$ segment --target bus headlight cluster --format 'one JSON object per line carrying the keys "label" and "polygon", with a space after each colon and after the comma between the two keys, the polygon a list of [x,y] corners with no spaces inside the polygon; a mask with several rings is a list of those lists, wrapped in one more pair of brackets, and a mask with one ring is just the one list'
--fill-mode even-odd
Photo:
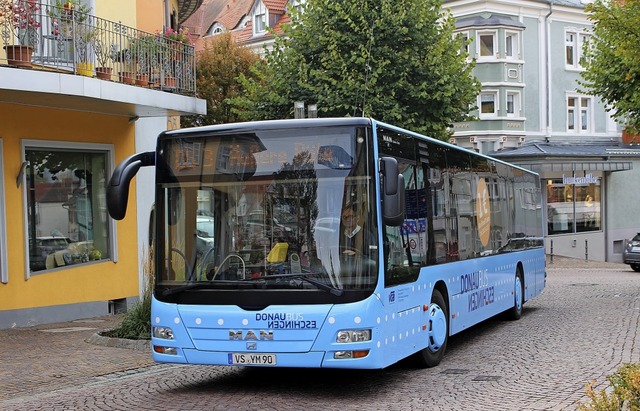
{"label": "bus headlight cluster", "polygon": [[173,340],[174,339],[174,335],[172,329],[168,327],[153,327],[153,337],[163,339],[169,340]]}
{"label": "bus headlight cluster", "polygon": [[371,341],[371,329],[361,329],[359,330],[340,330],[337,334],[336,342],[341,343],[361,342],[366,341]]}

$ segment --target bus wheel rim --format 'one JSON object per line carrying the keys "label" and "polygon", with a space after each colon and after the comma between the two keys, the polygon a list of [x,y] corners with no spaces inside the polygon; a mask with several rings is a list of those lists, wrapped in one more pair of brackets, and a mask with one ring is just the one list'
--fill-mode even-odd
{"label": "bus wheel rim", "polygon": [[521,281],[519,276],[517,276],[515,282],[515,287],[514,291],[515,297],[515,302],[517,310],[520,310],[522,307],[522,290]]}
{"label": "bus wheel rim", "polygon": [[446,318],[442,309],[437,304],[432,304],[429,310],[429,321],[430,325],[429,330],[429,349],[433,352],[439,351],[446,339],[447,329]]}

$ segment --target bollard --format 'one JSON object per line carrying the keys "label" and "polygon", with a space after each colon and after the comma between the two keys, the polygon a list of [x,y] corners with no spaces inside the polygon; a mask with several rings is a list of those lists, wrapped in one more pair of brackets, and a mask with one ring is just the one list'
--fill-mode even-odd
{"label": "bollard", "polygon": [[550,264],[553,264],[553,240],[551,240],[550,243]]}
{"label": "bollard", "polygon": [[585,239],[585,260],[589,261],[588,260],[588,240]]}

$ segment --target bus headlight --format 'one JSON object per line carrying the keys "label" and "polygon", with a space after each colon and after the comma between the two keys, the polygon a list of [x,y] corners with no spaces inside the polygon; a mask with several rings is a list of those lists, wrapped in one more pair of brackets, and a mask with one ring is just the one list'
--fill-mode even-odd
{"label": "bus headlight", "polygon": [[361,342],[366,341],[371,341],[371,329],[361,329],[359,330],[342,330],[337,333],[336,342],[341,343]]}
{"label": "bus headlight", "polygon": [[354,359],[363,358],[365,357],[369,354],[369,350],[358,350],[356,351],[338,351],[334,352],[334,359]]}
{"label": "bus headlight", "polygon": [[153,336],[157,338],[169,340],[173,340],[174,339],[174,335],[172,329],[168,327],[153,327]]}

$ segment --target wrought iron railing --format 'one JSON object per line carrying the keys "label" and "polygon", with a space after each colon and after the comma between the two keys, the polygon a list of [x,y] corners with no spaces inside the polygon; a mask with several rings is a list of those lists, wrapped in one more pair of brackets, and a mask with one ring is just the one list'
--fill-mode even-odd
{"label": "wrought iron railing", "polygon": [[195,96],[195,51],[187,36],[180,36],[183,41],[172,40],[162,33],[153,34],[141,31],[118,22],[109,21],[85,12],[86,7],[78,7],[75,2],[51,0],[51,4],[27,0],[0,0],[0,34],[2,45],[0,52],[0,65],[41,70],[64,72],[88,76],[171,92]]}

